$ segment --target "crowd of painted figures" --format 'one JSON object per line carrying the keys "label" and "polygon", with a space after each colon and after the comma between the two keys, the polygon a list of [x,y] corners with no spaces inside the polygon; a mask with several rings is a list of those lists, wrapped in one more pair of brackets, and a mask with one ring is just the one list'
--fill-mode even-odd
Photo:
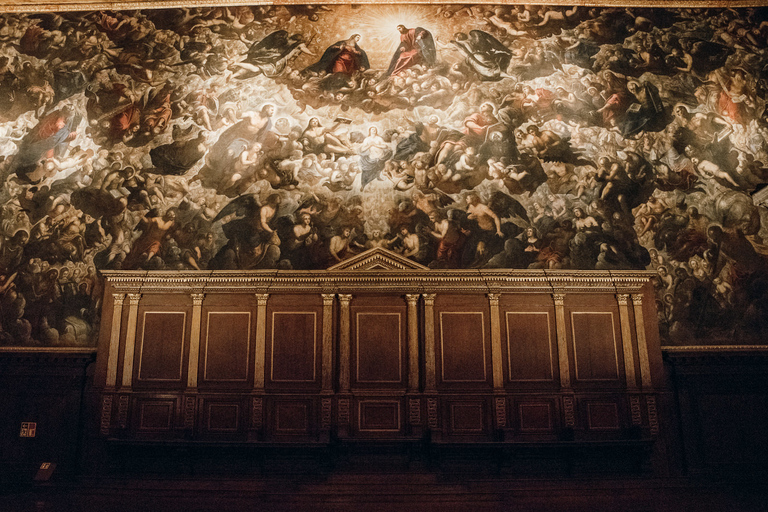
{"label": "crowd of painted figures", "polygon": [[[0,183],[0,345],[92,345],[103,288],[100,270],[323,269],[372,247],[384,247],[431,268],[656,270],[657,309],[663,336],[670,343],[687,343],[696,338],[759,341],[768,321],[768,247],[763,242],[766,210],[756,198],[768,177],[768,52],[768,13],[763,9],[647,9],[510,6],[399,6],[400,26],[376,27],[377,6],[309,6],[295,5],[81,13],[8,14],[0,16]],[[393,50],[382,50],[382,40],[370,37],[372,27],[387,33]]]}

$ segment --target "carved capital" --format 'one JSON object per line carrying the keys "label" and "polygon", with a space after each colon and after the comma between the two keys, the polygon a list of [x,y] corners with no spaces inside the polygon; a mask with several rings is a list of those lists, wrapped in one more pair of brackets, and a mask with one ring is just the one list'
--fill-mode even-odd
{"label": "carved capital", "polygon": [[193,306],[198,307],[202,306],[202,304],[205,294],[203,293],[192,293],[191,296],[193,304]]}
{"label": "carved capital", "polygon": [[556,292],[552,294],[553,299],[556,306],[564,306],[565,294],[565,293],[560,292]]}
{"label": "carved capital", "polygon": [[136,306],[139,304],[141,297],[141,293],[128,293],[127,296],[129,303],[130,306]]}
{"label": "carved capital", "polygon": [[489,300],[491,306],[499,306],[499,302],[501,294],[502,293],[488,293],[487,296]]}
{"label": "carved capital", "polygon": [[269,299],[269,294],[263,293],[258,293],[260,294],[255,294],[256,297],[258,302],[258,306],[263,307],[267,305],[268,297]]}
{"label": "carved capital", "polygon": [[348,306],[351,301],[353,297],[351,294],[339,294],[338,297],[340,302],[342,306]]}
{"label": "carved capital", "polygon": [[321,294],[321,295],[323,302],[323,306],[332,306],[335,298],[335,294]]}
{"label": "carved capital", "polygon": [[124,293],[114,293],[112,294],[113,298],[113,302],[114,306],[118,307],[122,307],[124,303],[124,301],[126,294]]}
{"label": "carved capital", "polygon": [[620,306],[627,306],[628,304],[629,294],[616,294],[617,301]]}
{"label": "carved capital", "polygon": [[632,299],[634,307],[635,306],[641,306],[643,302],[643,298],[642,294],[632,294]]}
{"label": "carved capital", "polygon": [[423,295],[425,306],[430,306],[430,307],[434,306],[434,302],[436,297],[436,294],[432,293],[433,294],[423,294]]}
{"label": "carved capital", "polygon": [[418,302],[419,298],[419,294],[406,294],[405,296],[408,304],[408,306],[416,306]]}

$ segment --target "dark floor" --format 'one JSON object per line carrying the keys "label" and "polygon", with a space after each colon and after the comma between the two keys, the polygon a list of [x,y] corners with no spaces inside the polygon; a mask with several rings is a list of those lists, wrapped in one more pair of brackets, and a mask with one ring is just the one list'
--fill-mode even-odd
{"label": "dark floor", "polygon": [[351,446],[335,450],[305,448],[248,450],[242,446],[200,448],[122,445],[115,445],[102,452],[86,453],[80,468],[57,467],[48,481],[35,481],[37,467],[0,471],[0,512],[126,512],[271,511],[352,512],[406,511],[471,512],[479,511],[648,512],[768,512],[768,489],[765,471],[733,471],[706,478],[660,478],[642,449],[633,455],[625,449],[603,451],[541,450],[531,453],[519,449],[505,452],[499,448],[427,450],[414,447],[409,450],[387,446],[372,448]]}
{"label": "dark floor", "polygon": [[768,510],[765,491],[754,488],[736,488],[732,486],[704,486],[653,480],[629,481],[532,480],[476,479],[459,482],[442,482],[430,477],[407,475],[348,476],[322,481],[274,479],[253,480],[215,479],[90,480],[73,483],[44,485],[0,497],[0,510],[9,512],[88,511],[106,512],[135,511],[292,511],[296,510],[325,511],[447,511],[611,511],[634,512],[656,511],[683,512],[720,511],[748,512]]}

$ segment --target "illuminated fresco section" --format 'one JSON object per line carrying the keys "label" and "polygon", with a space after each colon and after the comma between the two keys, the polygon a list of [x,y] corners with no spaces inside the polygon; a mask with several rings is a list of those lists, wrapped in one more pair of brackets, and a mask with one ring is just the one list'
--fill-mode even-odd
{"label": "illuminated fresco section", "polygon": [[432,269],[655,269],[659,322],[666,343],[757,342],[764,338],[768,285],[762,188],[766,181],[766,13],[764,9],[649,9],[405,4],[401,5],[273,6],[0,15],[0,147],[3,215],[0,254],[1,345],[92,345],[99,319],[103,269],[181,270],[324,269],[372,247],[387,248]]}

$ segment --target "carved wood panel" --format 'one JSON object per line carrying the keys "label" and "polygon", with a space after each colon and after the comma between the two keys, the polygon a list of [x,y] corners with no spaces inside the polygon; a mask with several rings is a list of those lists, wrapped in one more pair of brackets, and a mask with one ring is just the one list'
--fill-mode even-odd
{"label": "carved wood panel", "polygon": [[575,377],[577,381],[617,381],[620,375],[617,344],[616,319],[612,312],[599,312],[575,311],[571,313],[572,336],[575,364]]}
{"label": "carved wood panel", "polygon": [[248,380],[249,369],[252,322],[253,315],[250,311],[234,312],[208,310],[205,316],[205,328],[204,349],[202,361],[202,384],[209,383],[242,383]]}
{"label": "carved wood panel", "polygon": [[320,368],[322,353],[322,302],[319,294],[289,295],[270,295],[267,305],[265,358],[266,362],[266,389],[276,390],[291,389],[316,389],[320,384]]}
{"label": "carved wood panel", "polygon": [[141,334],[139,348],[137,352],[138,361],[135,380],[136,383],[163,382],[169,384],[180,383],[182,378],[184,348],[187,332],[186,327],[187,313],[182,311],[145,311],[141,314],[140,330]]}

